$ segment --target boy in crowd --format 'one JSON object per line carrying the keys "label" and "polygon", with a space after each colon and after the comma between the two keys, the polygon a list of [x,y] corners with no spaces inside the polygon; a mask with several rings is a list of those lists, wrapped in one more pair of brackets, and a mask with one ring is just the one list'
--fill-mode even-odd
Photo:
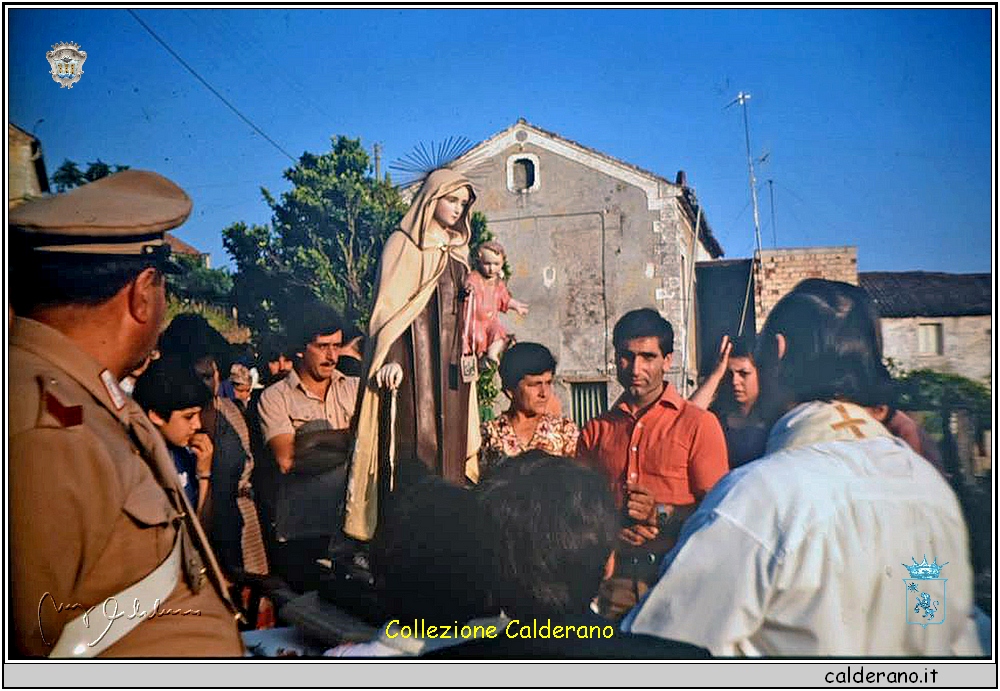
{"label": "boy in crowd", "polygon": [[176,358],[162,358],[152,362],[145,373],[136,381],[134,397],[165,440],[177,470],[181,485],[191,504],[201,518],[209,493],[213,448],[209,435],[201,431],[202,425],[200,415],[203,407],[211,405],[212,395],[192,368],[185,362]]}

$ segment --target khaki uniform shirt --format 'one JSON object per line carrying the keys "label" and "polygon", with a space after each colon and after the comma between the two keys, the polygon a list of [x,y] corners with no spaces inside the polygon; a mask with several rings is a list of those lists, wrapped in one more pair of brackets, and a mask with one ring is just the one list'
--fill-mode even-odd
{"label": "khaki uniform shirt", "polygon": [[[66,623],[93,606],[88,625],[96,642],[106,628],[111,632],[121,619],[141,617],[144,621],[101,654],[110,657],[241,656],[242,646],[233,612],[219,576],[217,564],[199,526],[188,514],[165,443],[137,404],[118,390],[113,377],[62,333],[36,321],[17,318],[12,329],[9,367],[9,503],[14,641],[17,652],[33,656],[48,655]],[[107,599],[147,576],[170,554],[179,530],[184,545],[182,574],[173,592],[161,602],[119,602]]]}
{"label": "khaki uniform shirt", "polygon": [[280,434],[293,434],[306,422],[326,419],[334,430],[348,429],[354,411],[359,383],[359,377],[349,377],[335,369],[325,399],[305,390],[297,373],[293,368],[286,377],[263,390],[259,403],[259,413],[263,438],[266,442]]}

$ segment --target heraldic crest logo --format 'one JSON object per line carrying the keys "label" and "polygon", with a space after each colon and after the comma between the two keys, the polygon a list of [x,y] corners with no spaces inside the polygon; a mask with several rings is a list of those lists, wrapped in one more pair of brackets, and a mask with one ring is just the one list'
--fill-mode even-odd
{"label": "heraldic crest logo", "polygon": [[46,53],[46,57],[51,67],[50,74],[55,82],[59,83],[61,88],[72,88],[75,83],[80,80],[83,73],[83,65],[87,57],[87,53],[81,50],[79,44],[67,42],[62,42],[53,45],[51,50]]}
{"label": "heraldic crest logo", "polygon": [[933,563],[928,563],[925,554],[921,563],[912,556],[913,565],[902,564],[909,572],[909,578],[904,578],[906,598],[906,621],[910,624],[919,624],[925,628],[931,624],[942,624],[945,620],[946,611],[945,604],[945,588],[947,579],[940,578],[941,568],[949,563],[938,564],[935,556]]}

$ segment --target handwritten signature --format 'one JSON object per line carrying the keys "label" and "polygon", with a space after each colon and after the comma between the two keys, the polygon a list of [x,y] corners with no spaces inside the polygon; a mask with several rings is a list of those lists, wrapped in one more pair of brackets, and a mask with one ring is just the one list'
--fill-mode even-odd
{"label": "handwritten signature", "polygon": [[[132,611],[120,610],[118,600],[113,596],[106,598],[101,606],[101,613],[107,622],[105,628],[95,640],[87,644],[90,648],[97,645],[108,633],[115,621],[124,618],[131,620],[137,619],[148,620],[164,616],[201,616],[201,610],[162,608],[159,597],[154,601],[151,609],[147,611],[141,608],[138,598],[133,599]],[[58,603],[48,590],[42,596],[39,601],[37,613],[38,617],[39,631],[43,641],[47,645],[55,645],[46,639],[42,625],[42,611],[44,602],[48,599],[57,613],[67,610],[83,610],[82,619],[86,627],[90,629],[90,615],[96,609],[97,605],[86,607],[80,603]]]}

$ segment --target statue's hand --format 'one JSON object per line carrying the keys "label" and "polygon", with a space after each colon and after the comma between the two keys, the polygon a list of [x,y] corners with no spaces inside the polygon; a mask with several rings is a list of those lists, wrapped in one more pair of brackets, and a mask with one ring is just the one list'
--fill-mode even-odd
{"label": "statue's hand", "polygon": [[403,370],[400,364],[394,362],[390,362],[381,366],[375,374],[375,382],[378,387],[382,388],[397,389],[401,383],[403,378]]}

